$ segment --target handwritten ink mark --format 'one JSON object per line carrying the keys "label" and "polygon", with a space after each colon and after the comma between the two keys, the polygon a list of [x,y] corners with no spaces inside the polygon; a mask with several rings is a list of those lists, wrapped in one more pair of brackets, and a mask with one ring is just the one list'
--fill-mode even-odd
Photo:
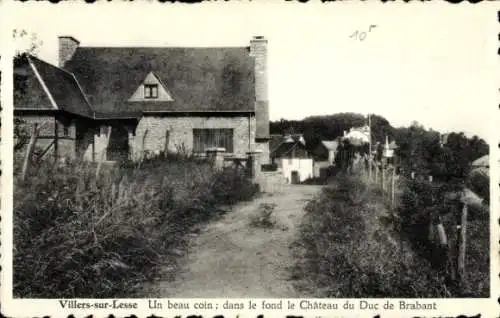
{"label": "handwritten ink mark", "polygon": [[368,35],[366,34],[371,32],[373,28],[377,27],[377,25],[370,25],[368,29],[368,31],[361,31],[357,30],[350,36],[349,37],[357,40],[364,41]]}

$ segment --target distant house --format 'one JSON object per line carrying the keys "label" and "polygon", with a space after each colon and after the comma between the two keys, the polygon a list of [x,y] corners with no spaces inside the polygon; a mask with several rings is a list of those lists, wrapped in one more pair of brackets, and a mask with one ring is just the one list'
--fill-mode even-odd
{"label": "distant house", "polygon": [[269,145],[270,151],[271,153],[275,150],[284,142],[289,142],[296,141],[301,142],[305,147],[305,140],[302,134],[290,134],[284,133],[286,134],[270,134]]}
{"label": "distant house", "polygon": [[387,158],[392,158],[394,157],[394,153],[395,151],[398,147],[395,141],[394,140],[389,143],[388,138],[386,135],[386,141],[384,145],[383,152],[383,156]]}
{"label": "distant house", "polygon": [[182,150],[194,154],[203,154],[208,147],[224,148],[227,154],[233,156],[245,156],[248,151],[260,150],[262,163],[269,163],[269,121],[267,84],[267,40],[262,37],[254,37],[248,46],[199,48],[193,47],[93,47],[81,46],[79,41],[69,36],[59,37],[59,65],[55,66],[29,55],[16,65],[14,72],[21,87],[14,87],[17,92],[14,102],[14,115],[30,123],[38,123],[40,128],[40,146],[52,147],[56,156],[62,155],[91,161],[96,160],[115,161],[121,159],[139,160],[147,153],[158,154]]}
{"label": "distant house", "polygon": [[365,143],[369,143],[370,141],[370,127],[367,125],[360,127],[354,127],[350,128],[349,132],[344,132],[344,138],[346,138],[350,140],[351,144],[357,145],[361,145]]}
{"label": "distant house", "polygon": [[309,154],[304,139],[302,135],[285,135],[281,137],[281,141],[271,153],[271,159],[273,163],[277,164],[279,170],[281,170],[283,175],[289,183],[299,183],[313,177],[313,160]]}
{"label": "distant house", "polygon": [[472,162],[471,167],[471,174],[481,174],[481,175],[489,177],[490,164],[489,163],[489,155],[485,155],[481,157]]}

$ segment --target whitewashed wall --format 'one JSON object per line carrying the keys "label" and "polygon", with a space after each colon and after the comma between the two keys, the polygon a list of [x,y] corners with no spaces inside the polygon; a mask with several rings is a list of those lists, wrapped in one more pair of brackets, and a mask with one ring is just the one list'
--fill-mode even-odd
{"label": "whitewashed wall", "polygon": [[292,179],[291,174],[292,176],[292,171],[298,171],[300,180],[302,182],[309,178],[313,178],[313,159],[292,158],[292,159],[280,159],[282,172],[284,177],[291,183]]}

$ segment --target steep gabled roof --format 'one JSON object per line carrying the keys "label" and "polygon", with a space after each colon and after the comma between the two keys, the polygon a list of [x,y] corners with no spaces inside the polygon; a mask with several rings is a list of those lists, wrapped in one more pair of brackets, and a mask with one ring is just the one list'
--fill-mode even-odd
{"label": "steep gabled roof", "polygon": [[[33,56],[26,56],[27,60],[46,95],[45,98],[50,99],[50,106],[63,111],[74,114],[87,117],[92,117],[92,110],[76,79],[73,74],[41,60]],[[28,105],[20,105],[16,108],[26,108]],[[45,100],[41,97],[41,101]]]}
{"label": "steep gabled roof", "polygon": [[272,152],[280,146],[283,141],[283,135],[279,134],[272,134],[270,135],[269,146],[271,152]]}
{"label": "steep gabled roof", "polygon": [[305,142],[304,138],[302,134],[271,134],[270,137],[269,141],[270,145],[270,151],[272,152],[276,150],[281,144],[286,143],[291,143],[298,142],[305,146]]}
{"label": "steep gabled roof", "polygon": [[307,154],[307,150],[304,144],[299,141],[294,141],[290,142],[282,142],[276,149],[271,152],[271,157],[275,157],[280,158],[278,157],[283,157],[290,153],[292,150],[297,148],[301,150],[305,153]]}
{"label": "steep gabled roof", "polygon": [[[159,112],[227,112],[236,111],[253,112],[255,108],[254,69],[254,58],[249,56],[248,47],[204,48],[151,47],[78,47],[73,56],[63,67],[76,75],[95,111],[103,113],[142,112],[154,111]],[[133,102],[127,101],[151,71],[158,76],[171,94],[173,101],[159,102],[161,101]]]}

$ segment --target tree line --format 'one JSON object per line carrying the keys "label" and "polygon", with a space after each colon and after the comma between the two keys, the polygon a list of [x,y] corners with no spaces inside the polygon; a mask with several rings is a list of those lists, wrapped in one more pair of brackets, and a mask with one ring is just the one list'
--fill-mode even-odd
{"label": "tree line", "polygon": [[[486,141],[477,136],[469,138],[462,132],[452,132],[445,136],[434,130],[425,128],[417,122],[413,122],[409,127],[393,127],[385,117],[378,115],[371,115],[372,149],[377,153],[375,157],[379,160],[382,155],[382,149],[386,136],[395,141],[398,147],[395,151],[400,168],[405,172],[413,171],[418,174],[425,174],[432,175],[434,179],[449,182],[453,181],[462,182],[467,178],[473,161],[489,153],[489,147]],[[283,119],[270,122],[270,130],[272,134],[296,133],[302,133],[309,151],[313,151],[322,140],[334,140],[341,136],[352,127],[360,127],[368,124],[367,117],[361,114],[346,112],[329,115],[308,117],[301,120],[287,120]],[[353,153],[363,154],[368,153],[368,145],[356,146],[346,143],[341,143],[338,153],[339,160],[338,164],[342,164],[341,158],[352,158]]]}

